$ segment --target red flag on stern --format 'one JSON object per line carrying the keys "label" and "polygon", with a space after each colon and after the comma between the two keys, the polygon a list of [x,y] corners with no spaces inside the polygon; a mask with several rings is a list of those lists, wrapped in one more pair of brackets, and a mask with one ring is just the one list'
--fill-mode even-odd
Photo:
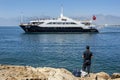
{"label": "red flag on stern", "polygon": [[96,16],[94,14],[93,16],[93,20],[96,20]]}

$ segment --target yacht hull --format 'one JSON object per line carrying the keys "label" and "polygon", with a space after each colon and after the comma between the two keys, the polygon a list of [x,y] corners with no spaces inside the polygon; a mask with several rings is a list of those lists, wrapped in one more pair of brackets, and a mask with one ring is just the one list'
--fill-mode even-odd
{"label": "yacht hull", "polygon": [[71,33],[75,32],[73,33],[84,33],[84,32],[88,33],[86,32],[91,33],[98,33],[98,30],[94,28],[88,29],[84,29],[80,27],[42,27],[33,25],[29,26],[25,25],[20,25],[21,28],[27,33],[33,33],[31,32],[35,33],[33,32],[47,33],[52,33],[50,32],[54,33],[52,32],[59,33],[63,33],[61,32],[65,33],[63,32],[68,33],[70,32]]}

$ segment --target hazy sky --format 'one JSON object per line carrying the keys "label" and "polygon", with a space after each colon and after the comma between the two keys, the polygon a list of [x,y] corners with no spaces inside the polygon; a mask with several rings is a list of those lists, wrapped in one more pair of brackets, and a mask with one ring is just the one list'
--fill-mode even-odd
{"label": "hazy sky", "polygon": [[74,16],[89,15],[98,14],[111,15],[120,16],[120,0],[0,0],[0,17],[16,17],[21,15],[22,12],[24,16],[42,16],[40,15],[55,16],[53,17],[59,16],[60,12],[61,5],[63,5],[64,9],[64,15],[69,16]]}

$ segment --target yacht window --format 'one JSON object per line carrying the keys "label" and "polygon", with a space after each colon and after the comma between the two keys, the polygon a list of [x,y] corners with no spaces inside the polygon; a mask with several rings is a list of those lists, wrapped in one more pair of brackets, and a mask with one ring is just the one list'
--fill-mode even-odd
{"label": "yacht window", "polygon": [[46,24],[57,24],[62,25],[60,24],[64,25],[73,24],[77,24],[73,22],[50,22]]}
{"label": "yacht window", "polygon": [[45,22],[32,22],[32,24],[43,24]]}
{"label": "yacht window", "polygon": [[59,22],[57,22],[57,24],[62,24]]}
{"label": "yacht window", "polygon": [[32,22],[32,24],[37,24],[37,22]]}
{"label": "yacht window", "polygon": [[67,21],[67,19],[60,19],[63,21]]}
{"label": "yacht window", "polygon": [[56,24],[56,22],[53,22],[53,24]]}
{"label": "yacht window", "polygon": [[84,24],[86,23],[82,23],[80,24]]}
{"label": "yacht window", "polygon": [[63,22],[63,26],[65,23],[66,22]]}
{"label": "yacht window", "polygon": [[52,22],[48,22],[50,23],[46,23],[48,24],[52,24]]}
{"label": "yacht window", "polygon": [[66,24],[68,24],[67,21]]}
{"label": "yacht window", "polygon": [[85,25],[90,25],[90,23],[81,23]]}
{"label": "yacht window", "polygon": [[39,24],[43,24],[45,22],[39,22]]}
{"label": "yacht window", "polygon": [[75,24],[77,23],[71,22],[71,24]]}

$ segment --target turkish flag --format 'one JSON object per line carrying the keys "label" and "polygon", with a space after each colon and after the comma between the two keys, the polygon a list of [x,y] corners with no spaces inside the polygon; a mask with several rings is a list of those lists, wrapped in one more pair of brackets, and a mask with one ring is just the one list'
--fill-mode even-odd
{"label": "turkish flag", "polygon": [[96,16],[94,14],[93,19],[94,20],[96,20]]}

